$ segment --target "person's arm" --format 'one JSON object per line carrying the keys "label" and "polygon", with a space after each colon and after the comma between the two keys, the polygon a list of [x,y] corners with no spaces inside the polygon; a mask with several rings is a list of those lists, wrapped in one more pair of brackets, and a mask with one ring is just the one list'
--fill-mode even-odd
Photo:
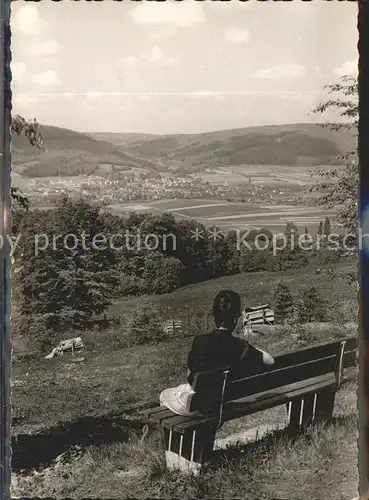
{"label": "person's arm", "polygon": [[238,349],[241,354],[239,358],[241,362],[246,358],[248,353],[251,354],[252,351],[260,357],[260,362],[265,365],[268,366],[272,366],[274,363],[274,359],[270,354],[263,350],[255,347],[248,343],[246,340],[240,339],[240,341]]}

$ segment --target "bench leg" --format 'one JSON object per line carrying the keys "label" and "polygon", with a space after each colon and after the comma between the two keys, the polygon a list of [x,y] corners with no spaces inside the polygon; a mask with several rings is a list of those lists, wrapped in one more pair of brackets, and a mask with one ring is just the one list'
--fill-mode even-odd
{"label": "bench leg", "polygon": [[325,390],[317,394],[317,401],[315,415],[315,422],[329,422],[332,420],[335,398],[335,391],[329,390]]}
{"label": "bench leg", "polygon": [[162,431],[165,448],[166,460],[167,468],[170,470],[179,469],[181,472],[189,474],[197,474],[200,470],[202,465],[210,459],[214,444],[215,436],[215,429],[207,428],[188,429],[183,433],[174,430],[164,429]]}
{"label": "bench leg", "polygon": [[305,396],[291,401],[287,404],[288,420],[288,430],[291,435],[295,435],[299,432],[309,427],[314,421],[315,417],[316,403],[317,399],[314,394],[309,394]]}
{"label": "bench leg", "polygon": [[331,390],[325,390],[314,394],[309,394],[303,397],[290,401],[287,405],[288,422],[287,426],[290,434],[295,435],[300,431],[309,427],[312,423],[319,422],[329,422],[332,418],[335,396],[335,392]]}

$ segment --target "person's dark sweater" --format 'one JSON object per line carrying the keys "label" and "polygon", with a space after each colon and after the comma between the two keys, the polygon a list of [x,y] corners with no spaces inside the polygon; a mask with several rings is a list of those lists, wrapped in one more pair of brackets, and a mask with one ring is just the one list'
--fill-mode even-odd
{"label": "person's dark sweater", "polygon": [[250,368],[250,372],[264,364],[263,352],[253,347],[244,339],[231,335],[227,330],[217,329],[212,332],[196,337],[193,341],[191,349],[188,358],[188,366],[189,372],[187,378],[188,383],[192,384],[195,373],[220,367],[229,367],[235,370],[240,366],[240,363],[245,364]]}

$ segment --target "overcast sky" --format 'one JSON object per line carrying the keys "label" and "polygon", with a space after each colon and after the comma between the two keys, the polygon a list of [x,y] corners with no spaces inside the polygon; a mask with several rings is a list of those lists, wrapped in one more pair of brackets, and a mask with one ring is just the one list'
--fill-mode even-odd
{"label": "overcast sky", "polygon": [[357,74],[357,3],[317,0],[307,4],[299,0],[291,2],[258,2],[254,0],[245,3],[233,0],[229,3],[197,2],[193,0],[137,3],[128,1],[78,2],[69,1],[53,2],[47,0],[34,4],[19,1],[12,4],[12,40],[13,102],[14,112],[47,124],[83,131],[173,133],[191,133],[266,124],[276,124],[317,121],[317,117],[307,114],[324,96],[321,89],[324,84],[336,82],[342,74]]}

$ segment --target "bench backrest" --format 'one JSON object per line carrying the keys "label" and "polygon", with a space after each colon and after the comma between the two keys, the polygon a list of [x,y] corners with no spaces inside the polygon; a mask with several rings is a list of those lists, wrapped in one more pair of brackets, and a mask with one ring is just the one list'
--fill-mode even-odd
{"label": "bench backrest", "polygon": [[[275,364],[269,369],[262,366],[252,372],[246,364],[235,367],[222,366],[214,370],[208,371],[195,374],[192,386],[196,393],[192,399],[191,411],[209,411],[216,408],[222,400],[226,403],[231,401],[276,389],[293,383],[331,373],[335,373],[337,377],[337,386],[339,386],[343,368],[355,365],[357,356],[357,340],[354,336],[340,340],[279,355],[275,357]],[[225,373],[228,369],[229,372],[225,383]]]}

